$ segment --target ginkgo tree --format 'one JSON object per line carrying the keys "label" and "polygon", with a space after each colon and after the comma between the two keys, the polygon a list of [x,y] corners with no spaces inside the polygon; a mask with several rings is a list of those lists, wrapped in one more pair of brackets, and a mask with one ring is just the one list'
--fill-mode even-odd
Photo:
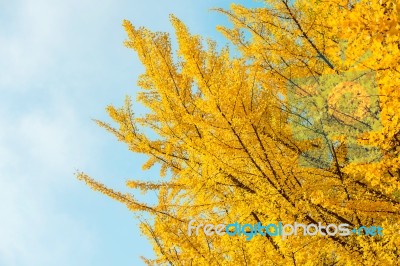
{"label": "ginkgo tree", "polygon": [[[133,212],[150,214],[151,220],[142,218],[141,229],[153,245],[156,259],[143,259],[149,265],[394,265],[400,264],[399,236],[400,192],[399,124],[400,94],[400,3],[395,0],[368,1],[362,0],[295,0],[264,1],[263,7],[251,8],[233,4],[229,10],[214,9],[231,20],[231,28],[221,27],[217,28],[234,46],[218,49],[215,42],[190,33],[188,29],[178,18],[171,16],[178,46],[177,51],[172,51],[169,34],[134,27],[128,20],[123,25],[128,35],[125,45],[136,52],[146,71],[139,77],[137,101],[149,109],[148,113],[139,117],[134,114],[135,104],[128,96],[122,108],[108,106],[107,111],[114,124],[95,121],[126,144],[130,151],[147,155],[149,159],[142,169],[148,169],[157,164],[161,165],[160,179],[149,182],[129,179],[126,184],[130,188],[143,191],[157,190],[158,204],[152,205],[138,201],[132,196],[109,188],[84,173],[77,174],[88,186],[125,204]],[[378,225],[383,228],[383,235],[362,235],[337,236],[320,233],[314,236],[293,235],[286,238],[257,235],[249,241],[243,236],[188,234],[188,224],[192,219],[198,224],[262,223],[347,224],[352,228]],[[156,133],[157,139],[146,136],[144,127]],[[231,49],[238,50],[233,56]]]}

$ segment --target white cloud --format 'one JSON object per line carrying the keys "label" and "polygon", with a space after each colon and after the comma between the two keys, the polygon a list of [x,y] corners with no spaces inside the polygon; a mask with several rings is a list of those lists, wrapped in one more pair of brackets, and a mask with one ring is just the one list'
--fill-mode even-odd
{"label": "white cloud", "polygon": [[48,201],[49,197],[43,197],[40,192],[44,189],[37,188],[37,186],[43,186],[43,183],[34,184],[36,180],[28,181],[28,177],[25,181],[12,179],[12,182],[2,179],[1,184],[0,207],[1,211],[0,234],[2,240],[0,243],[0,265],[74,265],[79,260],[83,265],[87,265],[84,258],[92,252],[93,244],[94,239],[89,230],[81,223],[66,215],[61,211],[52,208]]}
{"label": "white cloud", "polygon": [[88,156],[73,149],[75,147],[81,147],[88,150],[92,148],[89,136],[81,133],[76,113],[61,103],[56,103],[52,114],[36,110],[18,117],[10,117],[1,109],[0,114],[0,177],[0,265],[73,265],[76,260],[83,262],[92,251],[94,238],[90,229],[81,221],[72,216],[65,210],[58,209],[57,194],[61,187],[67,190],[71,184],[67,181],[72,178],[73,165],[82,164],[82,157]]}
{"label": "white cloud", "polygon": [[[7,8],[7,23],[1,23],[9,28],[0,32],[0,69],[2,78],[0,80],[0,265],[16,266],[23,265],[87,265],[96,260],[95,255],[102,251],[96,250],[103,241],[97,239],[101,233],[90,225],[83,215],[79,215],[79,208],[75,203],[68,207],[66,202],[78,199],[67,199],[74,196],[84,200],[77,188],[85,186],[73,178],[74,169],[87,169],[92,165],[101,146],[91,130],[92,125],[87,108],[92,104],[90,96],[96,94],[97,76],[89,76],[88,66],[92,65],[96,69],[96,58],[89,62],[84,61],[100,52],[84,43],[101,31],[101,17],[108,8],[108,4],[97,4],[92,1],[77,1],[24,0],[15,2]],[[85,22],[100,27],[91,29]],[[88,56],[90,50],[96,51]]]}
{"label": "white cloud", "polygon": [[38,0],[40,1],[30,1],[28,0],[12,4],[6,11],[12,12],[7,19],[9,20],[5,26],[8,30],[0,34],[0,56],[2,59],[0,62],[0,68],[2,71],[2,78],[0,82],[0,88],[7,89],[11,87],[15,89],[26,90],[36,75],[42,75],[52,63],[55,49],[62,41],[62,34],[65,27],[65,19],[61,8],[57,6],[57,2]]}

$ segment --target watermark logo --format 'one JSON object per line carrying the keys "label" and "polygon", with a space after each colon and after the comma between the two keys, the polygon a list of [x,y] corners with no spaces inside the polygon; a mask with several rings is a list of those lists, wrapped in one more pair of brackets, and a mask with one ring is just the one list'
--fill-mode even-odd
{"label": "watermark logo", "polygon": [[379,160],[381,154],[378,148],[374,147],[361,145],[357,140],[360,135],[367,132],[378,131],[381,127],[379,99],[378,91],[375,79],[375,71],[359,71],[355,72],[293,79],[289,82],[287,90],[288,116],[288,121],[291,127],[293,136],[295,140],[308,142],[313,144],[300,155],[299,165],[306,167],[329,168],[335,157],[335,149],[342,144],[338,139],[345,139],[346,147],[346,162],[367,163]]}
{"label": "watermark logo", "polygon": [[222,236],[226,234],[230,236],[239,236],[244,235],[249,242],[256,235],[274,237],[279,236],[285,239],[289,236],[296,235],[311,236],[315,236],[318,234],[321,236],[346,236],[355,235],[378,236],[383,236],[383,228],[379,226],[361,226],[357,228],[350,229],[350,225],[345,223],[337,225],[335,224],[322,225],[321,223],[315,224],[304,224],[295,222],[294,224],[283,224],[281,221],[276,224],[272,223],[264,226],[259,222],[256,224],[241,224],[237,222],[226,225],[222,224],[215,225],[211,224],[200,224],[194,225],[196,221],[194,220],[189,220],[187,233],[190,237],[192,234],[197,235],[203,233],[208,236],[217,235]]}
{"label": "watermark logo", "polygon": [[[379,161],[382,155],[378,148],[359,144],[357,140],[363,133],[377,131],[382,128],[380,116],[379,95],[374,71],[368,70],[364,71],[356,71],[300,78],[289,80],[287,88],[287,103],[288,121],[291,127],[294,139],[299,141],[313,143],[299,156],[299,164],[304,167],[329,168],[335,158],[335,149],[345,143],[346,157],[344,162],[365,163]],[[358,66],[373,55],[368,49],[363,53],[359,54],[358,58],[352,59],[347,56],[355,54],[349,48],[349,43],[345,40],[339,40],[340,56],[343,70],[346,65],[350,69]],[[328,60],[321,55],[331,68],[334,66]]]}

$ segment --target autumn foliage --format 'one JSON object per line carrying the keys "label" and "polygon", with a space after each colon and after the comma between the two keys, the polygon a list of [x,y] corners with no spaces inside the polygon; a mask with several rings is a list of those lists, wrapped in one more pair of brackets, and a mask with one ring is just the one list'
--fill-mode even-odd
{"label": "autumn foliage", "polygon": [[[156,164],[161,165],[160,179],[149,182],[129,179],[127,186],[141,191],[156,190],[158,194],[158,205],[138,202],[133,196],[114,191],[82,173],[78,174],[89,186],[125,204],[132,212],[148,212],[153,218],[142,222],[141,229],[153,244],[156,260],[143,259],[151,265],[398,265],[400,261],[400,160],[399,156],[400,128],[399,120],[400,98],[400,3],[395,0],[366,1],[346,0],[321,1],[317,0],[269,0],[259,9],[232,4],[230,10],[214,9],[231,20],[233,26],[217,28],[234,45],[218,49],[216,43],[191,34],[181,21],[171,15],[171,22],[175,29],[178,51],[172,51],[169,34],[134,27],[128,20],[123,25],[128,35],[125,45],[136,52],[145,69],[137,83],[142,89],[136,100],[151,110],[141,118],[134,115],[135,104],[128,96],[123,108],[108,106],[107,110],[114,123],[96,122],[127,145],[132,152],[148,155],[148,162],[142,167],[147,170]],[[226,224],[237,221],[243,223],[293,222],[334,224],[345,223],[355,227],[363,225],[381,225],[384,229],[384,236],[291,236],[284,240],[278,237],[258,236],[247,242],[245,237],[187,235],[187,225],[192,218],[199,223]],[[159,138],[152,139],[144,133],[143,128],[152,129]],[[339,83],[351,88],[343,100]],[[332,86],[325,95],[323,83]],[[357,85],[372,89],[361,90]],[[342,109],[353,104],[354,108]]]}

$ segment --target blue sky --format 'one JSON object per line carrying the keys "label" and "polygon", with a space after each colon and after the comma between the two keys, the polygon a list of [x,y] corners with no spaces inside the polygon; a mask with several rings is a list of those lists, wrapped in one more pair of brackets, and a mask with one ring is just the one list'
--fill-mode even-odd
{"label": "blue sky", "polygon": [[[185,22],[194,33],[208,36],[223,41],[215,26],[227,22],[221,15],[207,11],[212,7],[228,7],[230,1],[158,0],[145,1],[41,0],[24,0],[10,1],[0,0],[0,213],[0,265],[142,265],[141,255],[152,257],[152,248],[145,238],[141,236],[133,215],[122,205],[98,193],[94,192],[75,179],[74,172],[78,169],[116,189],[123,189],[127,178],[154,179],[158,177],[157,169],[143,172],[140,167],[145,161],[145,157],[131,153],[111,135],[95,125],[90,118],[108,120],[104,110],[108,104],[121,105],[126,94],[134,96],[137,91],[136,80],[143,69],[133,51],[123,47],[122,43],[126,37],[121,24],[123,19],[130,19],[135,26],[145,26],[152,30],[173,32],[167,16],[172,13]],[[145,110],[136,104],[136,112],[141,113]]]}

